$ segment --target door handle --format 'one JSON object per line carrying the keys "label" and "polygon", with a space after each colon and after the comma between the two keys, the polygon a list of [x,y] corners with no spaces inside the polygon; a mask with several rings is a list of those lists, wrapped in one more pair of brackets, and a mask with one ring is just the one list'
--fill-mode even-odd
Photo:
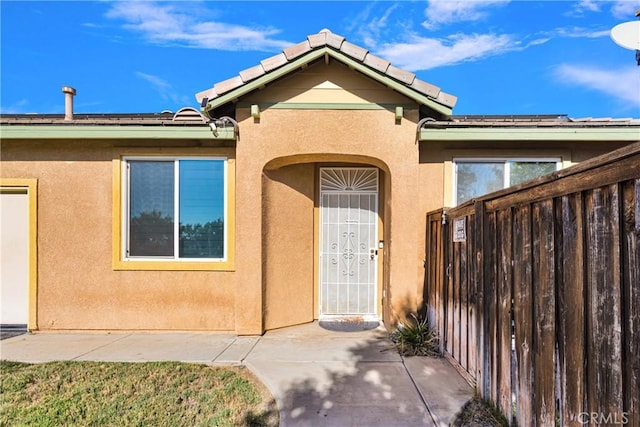
{"label": "door handle", "polygon": [[374,248],[373,248],[371,249],[370,250],[370,259],[373,260],[378,254],[378,250]]}

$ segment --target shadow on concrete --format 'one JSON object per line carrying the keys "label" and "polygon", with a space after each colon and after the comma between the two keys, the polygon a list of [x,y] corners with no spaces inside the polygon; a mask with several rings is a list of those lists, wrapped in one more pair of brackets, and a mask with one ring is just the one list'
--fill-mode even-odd
{"label": "shadow on concrete", "polygon": [[21,335],[26,333],[27,329],[26,325],[0,325],[0,340],[2,340]]}
{"label": "shadow on concrete", "polygon": [[436,425],[395,347],[388,337],[388,333],[382,328],[358,332],[343,333],[321,328],[317,323],[311,326],[296,329],[289,333],[282,331],[264,335],[245,363],[264,381],[275,396],[280,413],[280,426],[394,426],[403,427]]}
{"label": "shadow on concrete", "polygon": [[318,323],[321,328],[331,331],[340,332],[358,332],[376,329],[379,327],[380,323],[379,321],[359,321],[337,320],[333,320],[329,321],[325,320],[318,321]]}

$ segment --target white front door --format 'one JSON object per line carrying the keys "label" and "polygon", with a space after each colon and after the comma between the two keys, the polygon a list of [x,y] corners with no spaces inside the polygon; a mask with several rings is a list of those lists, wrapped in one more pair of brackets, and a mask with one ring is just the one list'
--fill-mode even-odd
{"label": "white front door", "polygon": [[27,190],[8,190],[0,189],[0,271],[0,325],[28,325],[29,298],[29,198]]}
{"label": "white front door", "polygon": [[377,286],[378,168],[321,168],[320,176],[320,316],[338,315],[347,316],[377,316]]}

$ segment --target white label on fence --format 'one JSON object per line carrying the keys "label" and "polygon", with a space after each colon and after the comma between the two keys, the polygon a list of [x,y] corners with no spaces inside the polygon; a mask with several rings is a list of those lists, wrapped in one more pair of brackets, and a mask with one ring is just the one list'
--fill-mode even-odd
{"label": "white label on fence", "polygon": [[461,242],[466,241],[466,217],[462,217],[460,218],[455,218],[453,221],[453,242]]}

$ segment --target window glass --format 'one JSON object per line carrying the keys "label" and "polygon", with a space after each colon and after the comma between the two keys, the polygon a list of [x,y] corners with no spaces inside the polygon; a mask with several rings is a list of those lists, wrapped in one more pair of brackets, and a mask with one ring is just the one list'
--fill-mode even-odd
{"label": "window glass", "polygon": [[510,185],[515,185],[547,174],[555,171],[557,162],[550,162],[548,161],[540,162],[516,161],[514,162],[510,162],[510,175],[509,179]]}
{"label": "window glass", "polygon": [[181,160],[179,165],[180,175],[179,193],[180,240],[179,252],[181,258],[222,258],[224,254],[224,160]]}
{"label": "window glass", "polygon": [[530,180],[557,170],[560,159],[535,159],[527,160],[491,159],[485,160],[477,159],[455,159],[456,183],[455,193],[457,205],[472,199],[514,185]]}
{"label": "window glass", "polygon": [[460,204],[475,197],[495,191],[504,188],[504,162],[457,162],[457,203]]}
{"label": "window glass", "polygon": [[161,257],[174,255],[174,162],[158,161],[131,161],[129,173],[130,178],[129,211],[129,256],[152,256]]}
{"label": "window glass", "polygon": [[225,159],[189,159],[145,160],[133,159],[127,161],[128,169],[128,198],[125,203],[128,207],[126,233],[128,239],[126,243],[127,257],[137,258],[190,259],[225,259]]}

